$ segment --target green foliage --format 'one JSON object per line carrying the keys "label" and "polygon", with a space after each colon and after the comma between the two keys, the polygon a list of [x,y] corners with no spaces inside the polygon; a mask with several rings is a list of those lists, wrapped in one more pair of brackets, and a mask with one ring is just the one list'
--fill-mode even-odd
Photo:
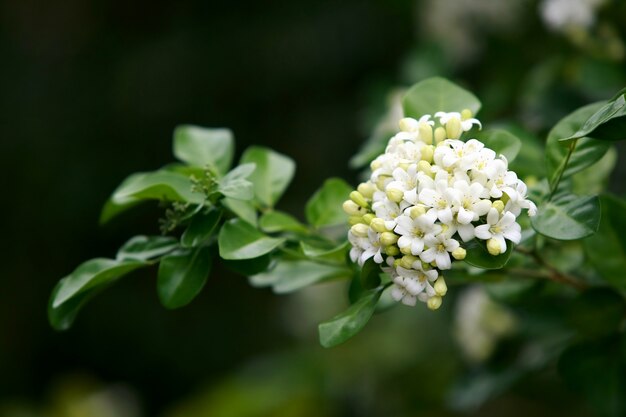
{"label": "green foliage", "polygon": [[215,208],[207,209],[207,212],[201,211],[193,216],[189,224],[183,233],[180,240],[183,247],[193,247],[198,246],[206,242],[213,234],[222,216],[222,211]]}
{"label": "green foliage", "polygon": [[173,153],[178,159],[191,165],[203,168],[207,167],[218,175],[224,175],[228,170],[232,163],[234,152],[234,140],[232,132],[228,129],[216,129],[204,128],[196,126],[184,125],[176,128],[174,132]]}
{"label": "green foliage", "polygon": [[274,292],[279,294],[292,292],[316,283],[327,281],[333,279],[349,277],[351,271],[344,266],[329,265],[306,260],[284,260],[278,263],[274,269],[257,275],[251,276],[249,280],[252,286],[260,287],[271,286]]}
{"label": "green foliage", "polygon": [[273,207],[274,205],[282,195],[291,181],[295,172],[295,163],[291,158],[266,148],[254,146],[247,149],[244,153],[241,159],[241,164],[250,163],[254,163],[257,167],[249,178],[253,185],[257,202],[264,207]]}
{"label": "green foliage", "polygon": [[504,155],[510,164],[513,160],[514,161],[521,149],[522,145],[520,139],[508,131],[500,129],[494,129],[492,130],[487,130],[479,132],[476,132],[474,136],[479,140],[485,144],[485,146],[495,151],[499,155]]}
{"label": "green foliage", "polygon": [[342,208],[342,204],[348,197],[353,188],[344,181],[337,178],[330,178],[324,182],[323,186],[310,198],[306,205],[306,217],[309,223],[316,227],[330,226],[345,223],[346,218]]}
{"label": "green foliage", "polygon": [[132,260],[139,261],[146,261],[160,257],[172,251],[178,247],[178,242],[175,238],[166,236],[135,236],[125,243],[118,251],[116,257],[118,261]]}
{"label": "green foliage", "polygon": [[487,270],[503,268],[507,263],[513,251],[514,244],[507,242],[507,248],[505,252],[496,256],[491,255],[487,250],[485,242],[477,239],[473,239],[465,245],[465,247],[467,252],[464,261],[471,266]]}
{"label": "green foliage", "polygon": [[190,249],[183,249],[172,254],[164,257],[161,261],[159,266],[157,288],[160,301],[166,307],[172,309],[181,307],[189,303],[201,290],[204,286],[208,277],[211,267],[211,258],[208,246],[200,246]]}
{"label": "green foliage", "polygon": [[285,238],[275,238],[267,236],[260,232],[248,223],[240,219],[232,219],[225,223],[220,230],[218,238],[219,254],[223,259],[236,260],[256,258],[272,251],[284,242]]}
{"label": "green foliage", "polygon": [[259,220],[259,227],[264,231],[268,233],[285,232],[294,232],[305,233],[309,230],[294,217],[284,212],[272,210],[274,211],[269,211],[263,214]]}
{"label": "green foliage", "polygon": [[578,197],[571,194],[561,194],[552,201],[549,201],[541,206],[537,215],[531,219],[532,225],[535,230],[543,235],[554,239],[563,240],[570,240],[581,239],[591,235],[597,231],[600,223],[600,205],[599,200],[596,196],[586,197]]}
{"label": "green foliage", "polygon": [[219,185],[217,191],[226,197],[238,200],[251,200],[254,196],[254,191],[253,184],[246,179],[252,174],[256,167],[256,165],[252,163],[249,163],[240,165],[229,172],[219,181]]}
{"label": "green foliage", "polygon": [[625,131],[626,125],[626,96],[622,93],[601,107],[586,119],[583,125],[576,132],[569,136],[559,139],[563,141],[569,141],[585,137],[592,137],[601,140],[613,141],[626,139],[626,135]]}
{"label": "green foliage", "polygon": [[445,79],[436,77],[427,79],[416,84],[407,91],[402,100],[405,117],[412,117],[418,119],[425,114],[429,114],[434,115],[437,111],[452,112],[460,112],[465,109],[471,110],[473,114],[477,114],[481,107],[480,101],[471,93]]}

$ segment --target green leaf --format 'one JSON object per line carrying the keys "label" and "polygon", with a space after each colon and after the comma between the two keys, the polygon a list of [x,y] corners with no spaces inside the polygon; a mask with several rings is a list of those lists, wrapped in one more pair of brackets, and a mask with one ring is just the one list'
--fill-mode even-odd
{"label": "green leaf", "polygon": [[323,186],[310,198],[306,205],[306,217],[308,222],[315,227],[328,226],[345,223],[347,223],[347,218],[342,208],[343,202],[349,198],[349,195],[353,188],[340,178],[330,178],[324,182]]}
{"label": "green leaf", "polygon": [[279,262],[273,270],[250,277],[250,284],[257,287],[272,286],[274,292],[279,294],[292,292],[313,284],[337,278],[348,277],[352,274],[350,270],[344,267],[322,264],[310,261],[302,260],[298,260],[292,261],[284,260]]}
{"label": "green leaf", "polygon": [[601,197],[601,206],[602,214],[598,232],[583,241],[586,254],[589,260],[605,281],[622,292],[626,296],[626,215],[626,202],[615,197],[606,195]]}
{"label": "green leaf", "polygon": [[587,338],[596,338],[609,335],[618,332],[626,311],[625,299],[615,292],[606,288],[595,288],[586,291],[578,296],[569,307],[567,317],[568,320],[577,331],[578,335],[581,335]]}
{"label": "green leaf", "polygon": [[549,133],[546,144],[546,156],[547,176],[551,185],[554,185],[560,172],[567,159],[567,165],[563,173],[562,178],[564,179],[590,166],[602,158],[609,148],[610,143],[586,137],[581,138],[575,143],[575,147],[568,161],[567,156],[571,143],[560,142],[559,139],[570,135],[579,129],[586,119],[592,115],[596,110],[602,107],[602,103],[594,103],[576,110],[558,122]]}
{"label": "green leaf", "polygon": [[562,141],[568,141],[589,136],[601,140],[613,141],[626,139],[626,135],[625,131],[626,125],[626,96],[622,94],[605,104],[592,114],[577,131],[569,136],[559,139]]}
{"label": "green leaf", "polygon": [[219,175],[224,175],[228,170],[232,163],[234,152],[234,140],[232,132],[228,129],[222,128],[206,128],[190,125],[183,125],[177,127],[174,132],[173,153],[180,160],[192,165],[200,167],[208,167]]}
{"label": "green leaf", "polygon": [[465,262],[470,265],[478,268],[487,269],[499,269],[504,267],[507,263],[513,251],[514,245],[513,243],[507,240],[507,248],[505,252],[496,256],[491,255],[487,250],[485,241],[474,239],[465,244],[466,253]]}
{"label": "green leaf", "polygon": [[342,313],[325,322],[321,323],[318,328],[321,346],[328,348],[335,346],[344,342],[355,335],[367,324],[373,313],[384,287],[380,287],[375,289],[368,291],[355,303]]}
{"label": "green leaf", "polygon": [[379,286],[381,282],[380,275],[382,272],[380,265],[373,261],[373,259],[369,259],[365,263],[361,269],[360,279],[362,288],[367,290],[375,288]]}
{"label": "green leaf", "polygon": [[433,77],[420,82],[411,87],[404,96],[402,102],[405,116],[408,117],[418,118],[426,114],[434,115],[437,111],[452,112],[460,112],[465,109],[471,110],[474,115],[480,110],[481,104],[477,97],[468,91],[445,79],[437,77]]}
{"label": "green leaf", "polygon": [[160,301],[167,308],[173,309],[181,307],[189,303],[201,290],[204,286],[208,277],[211,267],[211,258],[210,251],[208,246],[203,246],[192,249],[183,249],[178,252],[163,258],[160,263],[158,274],[158,283],[157,288]]}
{"label": "green leaf", "polygon": [[166,236],[135,236],[126,242],[118,251],[116,257],[118,261],[130,260],[141,261],[148,261],[148,260],[160,257],[172,251],[178,247],[178,242],[175,238]]}
{"label": "green leaf", "polygon": [[275,238],[269,237],[260,232],[248,223],[240,219],[232,219],[224,224],[221,229],[218,238],[219,251],[222,258],[234,260],[255,258],[270,252],[283,243],[285,238]]}
{"label": "green leaf", "polygon": [[250,176],[257,166],[252,163],[240,165],[229,172],[219,181],[218,192],[227,197],[240,200],[251,200],[254,196],[254,190],[252,182],[246,179]]}
{"label": "green leaf", "polygon": [[190,178],[179,173],[161,170],[147,173],[137,173],[130,176],[118,187],[105,205],[101,214],[100,222],[104,223],[123,211],[145,200],[155,200],[175,202],[188,202],[194,204],[203,204],[205,197],[201,194],[192,192],[192,184]]}
{"label": "green leaf", "polygon": [[254,191],[258,202],[262,205],[268,207],[273,207],[285,191],[292,179],[295,172],[295,164],[293,160],[286,156],[267,148],[254,146],[247,149],[242,156],[241,163],[256,163],[256,169],[249,178],[254,185]]}
{"label": "green leaf", "polygon": [[271,254],[266,254],[256,258],[241,260],[222,260],[222,263],[228,268],[233,271],[237,273],[248,277],[254,275],[267,271],[271,264],[272,258]]}
{"label": "green leaf", "polygon": [[598,230],[600,219],[600,205],[598,197],[594,196],[585,197],[581,197],[570,194],[564,194],[540,205],[536,216],[531,217],[531,223],[533,227],[538,233],[551,238],[559,240],[571,240],[580,239],[591,235]]}
{"label": "green leaf", "polygon": [[279,211],[269,211],[264,213],[259,220],[259,225],[262,230],[268,233],[284,232],[285,231],[305,233],[309,230],[294,217],[286,213]]}
{"label": "green leaf", "polygon": [[520,139],[508,131],[499,129],[493,129],[491,130],[481,131],[475,133],[475,137],[483,143],[489,148],[496,152],[499,156],[501,154],[505,156],[509,163],[515,159],[521,148],[521,143]]}
{"label": "green leaf", "polygon": [[604,156],[598,161],[583,171],[572,176],[572,189],[574,194],[591,194],[593,195],[602,193],[607,187],[612,173],[618,160],[618,155],[615,147],[610,147]]}
{"label": "green leaf", "polygon": [[256,227],[257,223],[257,213],[256,209],[253,204],[249,201],[232,199],[228,198],[222,198],[221,201],[222,205],[238,217],[255,227]]}
{"label": "green leaf", "polygon": [[332,257],[333,258],[341,259],[345,258],[345,254],[349,246],[349,242],[345,241],[337,245],[336,243],[330,242],[324,242],[324,243],[311,240],[312,241],[301,241],[300,245],[303,252],[307,257],[316,258]]}
{"label": "green leaf", "polygon": [[70,274],[59,281],[52,293],[49,304],[48,313],[50,323],[56,330],[64,330],[70,327],[81,307],[94,295],[100,290],[113,283],[121,277],[138,268],[151,264],[147,262],[130,260],[114,260],[102,258],[96,258],[83,263]]}
{"label": "green leaf", "polygon": [[206,213],[202,212],[195,214],[189,225],[181,236],[181,244],[185,247],[193,247],[198,246],[209,239],[212,235],[221,218],[222,212],[221,210],[213,208]]}

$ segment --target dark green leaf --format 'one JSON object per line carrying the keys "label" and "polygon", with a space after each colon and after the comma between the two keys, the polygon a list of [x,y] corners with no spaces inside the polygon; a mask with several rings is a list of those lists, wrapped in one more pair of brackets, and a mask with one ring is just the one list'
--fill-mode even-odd
{"label": "dark green leaf", "polygon": [[248,223],[240,219],[232,219],[224,224],[221,229],[218,238],[220,256],[224,259],[231,259],[235,260],[256,258],[270,252],[283,243],[286,239],[269,237],[260,232]]}
{"label": "dark green leaf", "polygon": [[268,233],[272,233],[288,231],[295,232],[306,233],[308,229],[294,217],[286,213],[272,210],[274,211],[269,211],[263,214],[259,220],[259,227],[264,231]]}
{"label": "dark green leaf", "polygon": [[321,346],[328,348],[335,346],[344,342],[358,333],[367,323],[371,317],[376,307],[377,303],[384,288],[380,287],[367,292],[355,303],[342,313],[325,322],[321,323],[318,328]]}
{"label": "dark green leaf", "polygon": [[272,207],[279,200],[291,181],[295,172],[295,164],[293,160],[286,156],[267,148],[253,146],[247,149],[242,156],[241,163],[252,163],[256,164],[256,169],[248,179],[254,184],[254,191],[258,202],[267,207]]}
{"label": "dark green leaf", "polygon": [[238,217],[250,224],[256,227],[257,223],[257,213],[256,209],[253,204],[249,201],[232,199],[228,198],[224,198],[221,200],[221,204]]}
{"label": "dark green leaf", "polygon": [[198,246],[209,239],[212,235],[220,219],[221,219],[222,211],[214,208],[206,212],[200,212],[194,215],[189,225],[181,236],[181,244],[185,247],[191,247]]}
{"label": "dark green leaf", "polygon": [[552,200],[541,204],[538,210],[537,215],[531,218],[532,227],[539,233],[550,238],[561,240],[574,240],[583,238],[591,235],[598,230],[600,219],[600,204],[597,196],[585,197],[580,197],[569,194],[563,194],[556,197]]}
{"label": "dark green leaf", "polygon": [[345,223],[347,223],[347,217],[342,208],[342,203],[349,198],[349,195],[353,188],[340,178],[330,178],[324,182],[323,186],[310,198],[306,205],[306,217],[308,222],[315,227],[327,226]]}
{"label": "dark green leaf", "polygon": [[465,109],[471,110],[473,114],[477,114],[481,107],[481,103],[473,94],[443,78],[435,77],[427,79],[416,84],[410,88],[403,98],[402,102],[405,116],[408,117],[418,118],[426,114],[434,115],[437,111],[452,112],[460,112]]}
{"label": "dark green leaf", "polygon": [[349,277],[351,272],[350,270],[344,267],[322,264],[310,261],[302,260],[289,261],[284,260],[279,262],[273,270],[250,277],[250,281],[251,285],[259,287],[268,286],[272,286],[275,293],[287,293],[292,292],[313,284],[336,278]]}
{"label": "dark green leaf", "polygon": [[227,197],[240,200],[251,200],[254,196],[254,190],[252,182],[246,179],[252,174],[256,167],[256,165],[252,163],[240,165],[229,172],[219,181],[218,192]]}
{"label": "dark green leaf", "polygon": [[610,147],[603,157],[583,171],[572,176],[572,191],[576,194],[589,194],[593,195],[602,193],[607,187],[612,173],[618,160],[617,150],[613,147]]}
{"label": "dark green leaf", "polygon": [[271,264],[272,258],[271,254],[267,254],[256,258],[241,260],[222,260],[223,264],[228,268],[233,271],[237,273],[248,277],[254,275],[267,271]]}
{"label": "dark green leaf", "polygon": [[361,269],[360,279],[361,279],[361,287],[367,290],[376,288],[381,284],[380,275],[382,272],[380,265],[373,261],[373,259],[369,259],[365,263]]}
{"label": "dark green leaf", "polygon": [[466,263],[472,266],[484,269],[500,269],[506,265],[510,257],[513,250],[514,245],[511,241],[506,241],[507,245],[507,248],[505,252],[496,256],[491,255],[487,250],[485,241],[477,239],[473,239],[465,245],[467,253],[465,259],[464,259]]}
{"label": "dark green leaf", "polygon": [[113,283],[118,279],[136,269],[149,265],[148,262],[125,260],[119,261],[102,258],[97,258],[85,262],[69,275],[59,281],[52,293],[48,310],[49,319],[52,326],[59,331],[69,328],[73,322],[78,312],[85,302],[98,291]]}
{"label": "dark green leaf", "polygon": [[208,167],[219,175],[224,175],[228,170],[231,165],[234,153],[234,140],[232,132],[228,129],[220,128],[205,128],[189,125],[184,125],[176,128],[174,132],[173,153],[180,160],[199,167]]}
{"label": "dark green leaf", "polygon": [[178,242],[175,238],[166,236],[135,236],[125,243],[118,251],[116,257],[118,261],[128,260],[145,261],[162,256],[172,251],[178,246]]}
{"label": "dark green leaf", "polygon": [[563,141],[568,141],[584,137],[592,137],[601,140],[608,140],[610,141],[626,139],[626,98],[623,93],[613,100],[605,104],[592,114],[574,134],[559,139]]}
{"label": "dark green leaf", "polygon": [[603,288],[597,288],[586,291],[576,298],[569,309],[567,317],[576,329],[578,334],[590,338],[595,338],[609,335],[612,333],[617,333],[622,322],[626,311],[625,299],[613,291]]}
{"label": "dark green leaf", "polygon": [[171,255],[166,256],[161,260],[158,273],[158,292],[161,303],[166,307],[172,309],[181,307],[189,303],[201,290],[205,284],[211,268],[211,258],[209,247],[205,246],[201,246],[193,249],[185,249]]}
{"label": "dark green leaf", "polygon": [[477,132],[474,134],[475,138],[479,140],[499,155],[504,155],[507,159],[509,163],[515,159],[521,148],[521,140],[508,131],[496,129]]}

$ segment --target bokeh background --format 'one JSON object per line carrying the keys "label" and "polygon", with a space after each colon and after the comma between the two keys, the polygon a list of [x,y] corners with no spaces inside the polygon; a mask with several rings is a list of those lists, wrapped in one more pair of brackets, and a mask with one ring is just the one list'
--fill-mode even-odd
{"label": "bokeh background", "polygon": [[[6,0],[1,3],[0,46],[0,137],[3,172],[2,256],[0,282],[0,417],[268,416],[502,416],[594,416],[587,404],[557,376],[553,360],[533,351],[515,360],[522,372],[510,372],[506,346],[514,343],[515,317],[478,288],[465,289],[436,315],[421,308],[398,308],[374,318],[362,334],[337,349],[325,350],[317,344],[316,323],[339,312],[346,302],[343,284],[327,284],[286,297],[248,286],[246,278],[216,267],[203,293],[190,305],[174,312],[160,307],[155,290],[156,270],[138,271],[97,297],[83,311],[72,330],[58,334],[49,327],[46,316],[47,299],[55,283],[86,258],[111,255],[132,234],[158,233],[158,207],[140,208],[104,227],[98,226],[99,210],[111,191],[130,172],[155,169],[171,161],[171,134],[176,124],[189,123],[212,127],[230,127],[236,135],[238,154],[250,144],[264,144],[297,160],[297,174],[279,207],[301,218],[305,201],[328,176],[341,176],[354,184],[359,173],[347,164],[372,132],[394,97],[408,85],[435,74],[448,77],[472,90],[483,102],[482,121],[512,123],[543,139],[549,127],[568,112],[589,102],[608,98],[625,85],[626,1],[592,0],[424,0],[247,2],[241,1],[66,1]],[[622,149],[611,184],[614,193],[625,194],[623,178],[626,152]],[[497,313],[495,322],[470,323],[478,303]],[[495,373],[483,373],[485,359],[500,354]],[[542,172],[541,163],[526,168]]]}

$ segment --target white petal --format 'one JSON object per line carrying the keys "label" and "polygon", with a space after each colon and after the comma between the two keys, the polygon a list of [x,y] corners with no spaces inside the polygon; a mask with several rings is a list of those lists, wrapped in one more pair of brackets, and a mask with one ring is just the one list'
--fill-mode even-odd
{"label": "white petal", "polygon": [[485,240],[489,239],[493,236],[489,230],[490,229],[489,225],[479,225],[474,229],[474,233],[477,238]]}
{"label": "white petal", "polygon": [[458,222],[464,225],[469,223],[473,220],[474,216],[474,213],[470,211],[466,210],[462,207],[460,207],[458,212],[457,217]]}

